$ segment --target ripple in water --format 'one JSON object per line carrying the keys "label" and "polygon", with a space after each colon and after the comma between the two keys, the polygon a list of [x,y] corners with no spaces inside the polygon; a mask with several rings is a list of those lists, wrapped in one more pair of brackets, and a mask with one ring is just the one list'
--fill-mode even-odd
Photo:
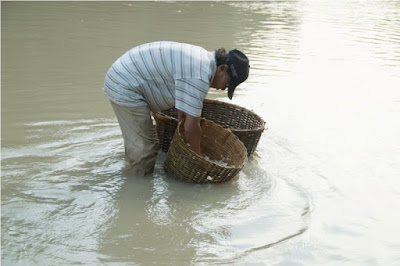
{"label": "ripple in water", "polygon": [[118,125],[115,120],[80,120],[76,121],[55,121],[25,124],[30,146],[2,149],[2,219],[4,252],[8,254],[7,261],[21,262],[20,257],[39,263],[52,258],[53,263],[91,263],[120,261],[126,259],[138,262],[147,262],[150,253],[168,253],[172,250],[181,250],[183,255],[169,259],[190,262],[194,257],[197,263],[244,260],[259,251],[273,246],[304,232],[308,228],[310,208],[307,197],[302,191],[283,180],[269,176],[257,158],[251,160],[235,180],[221,184],[202,185],[187,183],[165,176],[162,165],[166,155],[160,151],[153,178],[139,178],[129,175],[125,170],[123,144]]}

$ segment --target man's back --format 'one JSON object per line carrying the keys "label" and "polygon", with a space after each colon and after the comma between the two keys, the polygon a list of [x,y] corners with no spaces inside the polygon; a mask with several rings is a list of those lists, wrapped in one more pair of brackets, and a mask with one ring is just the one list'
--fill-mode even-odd
{"label": "man's back", "polygon": [[103,90],[111,100],[121,105],[131,107],[149,105],[152,111],[158,111],[167,109],[176,105],[190,114],[197,115],[199,111],[201,112],[201,104],[207,93],[216,68],[214,54],[205,50],[201,47],[187,44],[172,42],[154,42],[141,45],[133,48],[120,57],[110,68],[107,74]]}

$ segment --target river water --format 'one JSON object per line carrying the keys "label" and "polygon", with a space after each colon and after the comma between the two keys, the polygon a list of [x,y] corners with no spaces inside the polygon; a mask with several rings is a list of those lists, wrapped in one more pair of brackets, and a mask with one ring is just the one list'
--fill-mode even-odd
{"label": "river water", "polygon": [[[1,259],[3,265],[152,265],[400,265],[400,58],[400,2],[396,0],[358,1],[300,1],[229,2],[1,2],[2,51],[1,118]],[[265,119],[268,129],[263,134],[256,152],[236,178],[226,183],[201,185],[186,183],[167,176],[162,169],[165,153],[160,152],[153,177],[139,178],[126,173],[122,137],[110,104],[101,91],[105,73],[113,61],[133,46],[156,40],[169,40],[192,43],[213,51],[221,47],[243,50],[251,60],[250,78],[238,88],[231,102],[224,92],[212,90],[207,97],[245,106]]]}

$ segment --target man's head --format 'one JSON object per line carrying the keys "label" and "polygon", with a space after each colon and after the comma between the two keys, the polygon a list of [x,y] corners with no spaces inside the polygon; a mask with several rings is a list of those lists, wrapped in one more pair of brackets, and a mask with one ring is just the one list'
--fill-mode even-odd
{"label": "man's head", "polygon": [[232,99],[235,88],[241,83],[245,81],[248,77],[249,73],[249,67],[250,67],[248,58],[243,53],[236,49],[232,50],[227,54],[225,53],[225,49],[221,48],[222,49],[217,50],[215,55],[217,63],[217,70],[212,84],[211,85],[216,88],[224,90],[228,86],[228,98]]}

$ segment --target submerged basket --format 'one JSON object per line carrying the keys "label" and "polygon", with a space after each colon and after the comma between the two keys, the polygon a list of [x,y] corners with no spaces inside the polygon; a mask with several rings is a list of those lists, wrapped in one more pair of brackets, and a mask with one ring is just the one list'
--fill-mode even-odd
{"label": "submerged basket", "polygon": [[[247,152],[245,147],[238,137],[233,134],[228,130],[209,120],[201,118],[200,123],[202,131],[201,148],[202,153],[208,156],[211,160],[207,160],[193,152],[185,141],[185,133],[183,123],[179,123],[178,128],[175,133],[164,164],[164,168],[167,174],[174,176],[187,181],[198,183],[206,183],[210,182],[215,183],[227,181],[237,175],[247,161]],[[219,161],[227,162],[227,165],[222,165]]]}
{"label": "submerged basket", "polygon": [[[218,124],[225,128],[229,128],[243,143],[246,147],[248,156],[252,155],[257,146],[261,136],[265,129],[265,123],[263,119],[253,112],[245,108],[232,104],[210,99],[205,99],[203,103],[203,107],[201,116]],[[164,111],[156,113],[153,113],[157,126],[157,132],[160,144],[163,151],[168,151],[172,139],[176,128],[178,124],[177,115],[177,111],[175,108],[171,108]]]}

